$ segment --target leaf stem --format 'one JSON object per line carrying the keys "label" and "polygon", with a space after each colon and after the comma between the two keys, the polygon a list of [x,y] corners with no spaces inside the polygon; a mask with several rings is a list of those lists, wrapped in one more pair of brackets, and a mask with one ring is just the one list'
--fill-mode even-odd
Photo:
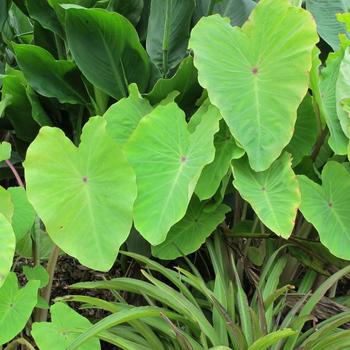
{"label": "leaf stem", "polygon": [[311,159],[314,161],[315,161],[321,149],[322,145],[323,145],[328,134],[328,129],[326,126],[322,131],[316,143],[311,155]]}
{"label": "leaf stem", "polygon": [[17,182],[20,187],[25,187],[23,182],[19,174],[16,169],[13,165],[10,160],[5,160],[5,162],[12,172]]}
{"label": "leaf stem", "polygon": [[11,343],[9,343],[5,349],[6,350],[15,350],[17,349],[17,345],[23,345],[27,347],[27,349],[31,350],[35,350],[35,349],[27,340],[23,338],[13,340]]}
{"label": "leaf stem", "polygon": [[[51,296],[53,281],[58,258],[59,257],[60,249],[57,245],[54,245],[54,246],[47,264],[46,268],[49,276],[49,280],[48,284],[44,289],[42,295],[45,301],[49,304]],[[41,309],[39,315],[39,321],[44,323],[47,319],[48,311],[47,309]]]}

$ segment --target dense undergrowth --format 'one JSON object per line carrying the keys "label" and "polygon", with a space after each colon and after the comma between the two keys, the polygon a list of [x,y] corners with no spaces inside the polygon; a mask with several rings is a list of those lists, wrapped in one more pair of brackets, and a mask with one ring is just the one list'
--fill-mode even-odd
{"label": "dense undergrowth", "polygon": [[[0,185],[0,345],[3,349],[80,350],[118,349],[133,350],[228,350],[350,349],[350,301],[348,296],[350,269],[350,114],[350,18],[347,0],[196,0],[4,0],[0,2]],[[75,277],[65,282],[61,277],[63,260]]]}

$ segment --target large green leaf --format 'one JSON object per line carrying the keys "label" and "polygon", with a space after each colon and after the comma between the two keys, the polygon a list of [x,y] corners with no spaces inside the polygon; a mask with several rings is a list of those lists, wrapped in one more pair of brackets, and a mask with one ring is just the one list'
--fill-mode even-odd
{"label": "large green leaf", "polygon": [[[15,251],[16,241],[15,235],[12,228],[11,224],[1,211],[0,214],[0,244],[1,248],[0,253],[0,287],[2,286],[11,268]],[[1,319],[1,298],[0,300],[0,321]],[[1,288],[0,293],[1,295]],[[0,323],[1,326],[1,320]],[[0,337],[1,340],[1,334]]]}
{"label": "large green leaf", "polygon": [[336,85],[342,60],[343,59],[345,50],[342,47],[338,52],[330,54],[327,59],[325,68],[321,71],[320,82],[320,91],[322,98],[322,102],[325,118],[330,134],[328,142],[334,152],[341,155],[346,154],[347,145],[348,141],[342,129],[337,115],[336,98]]}
{"label": "large green leaf", "polygon": [[318,134],[318,126],[316,116],[314,110],[311,96],[307,94],[298,109],[297,116],[297,120],[295,126],[295,130],[292,138],[289,144],[287,145],[286,150],[291,153],[293,158],[292,161],[293,167],[300,163],[303,157],[311,154],[312,149],[316,142]]}
{"label": "large green leaf", "polygon": [[18,44],[14,46],[17,61],[25,76],[32,88],[42,95],[48,97],[55,97],[62,103],[84,103],[86,100],[85,91],[75,64],[73,62],[64,60],[55,60],[53,56],[47,51],[39,46],[31,45]]}
{"label": "large green leaf", "polygon": [[219,187],[222,180],[230,168],[231,160],[241,158],[244,154],[244,150],[237,145],[229,130],[222,119],[220,122],[220,130],[215,136],[214,140],[215,150],[215,157],[212,163],[205,166],[198,181],[195,191],[196,194],[201,200],[208,199],[213,196]]}
{"label": "large green leaf", "polygon": [[320,35],[332,48],[334,51],[338,49],[340,45],[338,37],[339,33],[346,33],[345,29],[343,24],[338,22],[336,16],[337,13],[348,12],[348,5],[347,0],[306,0],[306,8],[311,12],[315,19],[317,24],[317,28]]}
{"label": "large green leaf", "polygon": [[[66,350],[71,343],[78,337],[80,333],[91,327],[91,323],[84,317],[79,314],[64,303],[56,303],[51,308],[51,314],[52,322],[46,322],[34,323],[32,329],[32,334],[34,339],[40,350]],[[95,338],[91,338],[79,347],[80,350],[100,350],[100,345],[99,340]]]}
{"label": "large green leaf", "polygon": [[82,264],[97,270],[108,270],[113,264],[120,246],[126,239],[130,231],[132,220],[132,209],[136,194],[135,176],[119,147],[106,132],[106,121],[100,117],[90,118],[83,129],[80,147],[76,148],[60,129],[48,127],[43,127],[37,137],[28,149],[26,159],[24,164],[28,198],[45,225],[48,233],[54,242],[65,252],[79,259]]}
{"label": "large green leaf", "polygon": [[142,98],[137,88],[137,84],[131,84],[129,87],[129,96],[120,100],[111,106],[103,115],[107,122],[107,130],[110,135],[118,144],[123,145],[128,139],[138,124],[141,119],[153,109],[148,100]]}
{"label": "large green leaf", "polygon": [[2,95],[2,100],[8,98],[9,102],[6,107],[5,114],[13,126],[17,137],[25,141],[32,141],[37,133],[39,128],[38,124],[32,119],[31,112],[31,106],[26,94],[26,89],[27,83],[22,72],[8,67],[6,74],[3,78]]}
{"label": "large green leaf", "polygon": [[159,258],[169,260],[175,259],[181,256],[190,254],[199,249],[206,239],[225,218],[225,214],[230,211],[230,207],[223,204],[219,205],[214,211],[210,210],[206,210],[207,205],[203,202],[202,203],[195,197],[193,197],[185,215],[182,219],[171,228],[165,241],[159,245],[152,247],[152,254]]}
{"label": "large green leaf", "polygon": [[194,131],[190,133],[184,114],[174,102],[164,106],[160,105],[147,116],[141,120],[125,147],[128,159],[132,165],[136,173],[138,193],[134,209],[134,222],[137,229],[151,244],[156,245],[164,241],[171,226],[181,219],[184,215],[201,172],[204,166],[213,160],[215,149],[213,143],[214,134],[218,131],[220,115],[217,109],[212,106],[204,106],[205,111],[201,113],[201,119]]}
{"label": "large green leaf", "polygon": [[191,33],[190,46],[194,51],[194,63],[198,70],[200,84],[207,89],[211,102],[219,108],[234,137],[240,142],[246,151],[252,168],[257,171],[266,170],[278,156],[291,139],[296,118],[297,109],[308,89],[308,73],[311,68],[311,52],[318,39],[314,22],[311,15],[304,10],[290,6],[288,0],[261,0],[252,13],[250,20],[246,22],[242,28],[233,27],[224,19],[217,15],[202,18]]}
{"label": "large green leaf", "polygon": [[33,225],[35,220],[36,214],[31,204],[29,203],[25,189],[22,187],[12,187],[7,189],[11,195],[11,199],[14,206],[14,210],[12,220],[12,224],[14,232],[16,237],[16,241],[19,242],[27,233],[31,229]]}
{"label": "large green leaf", "polygon": [[350,244],[350,175],[343,165],[332,161],[327,163],[322,172],[322,186],[321,186],[302,175],[298,177],[301,189],[302,196],[302,200],[300,209],[305,218],[314,225],[318,232],[322,243],[336,256],[345,259],[350,260],[350,252],[348,248]]}
{"label": "large green leaf", "polygon": [[350,121],[349,114],[343,107],[344,101],[350,98],[350,57],[349,48],[347,48],[344,53],[344,56],[340,64],[338,78],[336,84],[336,106],[337,114],[340,124],[345,135],[350,139]]}
{"label": "large green leaf", "polygon": [[15,273],[11,272],[3,285],[0,289],[0,344],[3,344],[13,339],[25,326],[37,302],[37,296],[40,283],[39,281],[29,281],[26,286],[20,289],[18,287],[17,277]]}
{"label": "large green leaf", "polygon": [[151,3],[146,43],[147,50],[152,60],[163,73],[165,77],[169,70],[177,65],[183,58],[186,52],[190,30],[191,21],[195,3],[194,0],[152,0]]}
{"label": "large green leaf", "polygon": [[74,59],[79,68],[90,82],[114,98],[119,99],[128,95],[128,85],[133,82],[137,83],[139,88],[142,92],[147,88],[150,72],[150,66],[147,54],[141,45],[136,31],[130,22],[122,16],[116,13],[112,13],[105,10],[99,9],[67,8],[66,31],[69,47],[72,53]]}
{"label": "large green leaf", "polygon": [[296,214],[300,204],[300,192],[298,183],[295,175],[291,167],[291,158],[288,153],[284,153],[268,170],[261,172],[255,172],[250,168],[246,158],[233,161],[234,185],[244,199],[250,203],[255,212],[263,223],[276,234],[285,238],[289,237],[294,227]]}

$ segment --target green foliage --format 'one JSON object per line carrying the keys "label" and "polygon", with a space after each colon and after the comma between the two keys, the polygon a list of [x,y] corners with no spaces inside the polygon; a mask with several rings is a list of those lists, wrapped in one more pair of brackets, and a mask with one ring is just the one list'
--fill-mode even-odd
{"label": "green foliage", "polygon": [[[0,305],[0,341],[10,350],[20,344],[28,347],[27,335],[33,335],[39,349],[99,349],[99,339],[126,350],[235,349],[322,349],[335,343],[334,350],[349,341],[349,333],[340,327],[348,321],[348,314],[331,315],[318,324],[318,339],[310,319],[330,287],[329,298],[347,288],[337,289],[335,284],[348,270],[350,235],[350,110],[349,1],[321,0],[161,0],[13,0],[0,2]],[[52,322],[46,322],[57,258],[67,253],[88,268],[106,272],[117,262],[121,274],[134,274],[135,260],[148,266],[141,279],[123,277],[79,286],[110,289],[116,299],[111,302],[83,295],[68,299],[107,311],[112,315],[92,323],[61,302],[51,307]],[[118,252],[126,248],[169,261],[170,266],[180,265],[177,272],[141,255]],[[141,307],[134,307],[126,302],[124,294],[143,295]],[[28,283],[18,290],[14,271],[23,271]],[[289,282],[296,286],[298,292],[293,292]]]}

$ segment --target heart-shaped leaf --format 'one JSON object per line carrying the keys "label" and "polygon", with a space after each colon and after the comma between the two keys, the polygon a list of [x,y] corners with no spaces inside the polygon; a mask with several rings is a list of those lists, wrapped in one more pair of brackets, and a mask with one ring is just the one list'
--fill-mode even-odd
{"label": "heart-shaped leaf", "polygon": [[314,225],[318,232],[322,243],[325,246],[337,257],[350,260],[350,253],[349,249],[350,243],[350,175],[343,165],[333,161],[327,163],[322,172],[322,187],[303,175],[298,176],[301,189],[302,198],[300,210],[306,219]]}
{"label": "heart-shaped leaf", "polygon": [[256,214],[263,223],[276,234],[285,238],[289,237],[293,229],[298,208],[300,204],[300,192],[298,182],[294,173],[291,167],[291,158],[288,153],[284,153],[278,160],[276,160],[268,170],[261,172],[254,172],[250,167],[246,158],[233,161],[234,185],[244,199],[250,203]]}
{"label": "heart-shaped leaf", "polygon": [[201,200],[208,199],[214,195],[220,185],[221,181],[228,171],[229,170],[232,159],[238,159],[244,155],[244,150],[237,145],[229,130],[224,122],[225,121],[220,121],[220,130],[215,136],[214,140],[215,150],[215,157],[213,162],[205,166],[198,181],[195,191],[196,194]]}
{"label": "heart-shaped leaf", "polygon": [[128,139],[137,126],[142,117],[151,112],[153,108],[147,100],[141,97],[136,84],[131,84],[129,87],[129,96],[120,100],[108,109],[103,116],[107,122],[107,130],[110,135],[118,144],[123,145]]}
{"label": "heart-shaped leaf", "polygon": [[140,122],[125,147],[127,157],[136,172],[138,194],[134,209],[134,221],[137,229],[151,244],[156,245],[164,241],[170,228],[185,215],[186,210],[203,167],[213,160],[215,151],[213,143],[214,134],[218,131],[220,114],[214,106],[204,106],[201,110],[198,118],[194,118],[197,124],[193,132],[194,125],[188,126],[183,112],[174,102],[164,106],[160,105],[144,118]]}
{"label": "heart-shaped leaf", "polygon": [[296,118],[297,109],[308,88],[308,73],[311,68],[311,56],[312,50],[318,39],[314,22],[311,15],[303,9],[292,7],[287,0],[261,0],[253,11],[251,17],[242,28],[233,27],[224,19],[217,15],[202,18],[191,33],[190,46],[194,51],[194,63],[198,70],[199,83],[208,90],[210,101],[219,108],[233,135],[247,152],[251,166],[256,171],[266,170],[278,156],[291,139]]}
{"label": "heart-shaped leaf", "polygon": [[35,280],[40,282],[40,288],[42,288],[48,285],[49,281],[49,276],[47,270],[41,265],[37,265],[33,267],[27,266],[23,266],[23,272],[26,277],[28,281]]}
{"label": "heart-shaped leaf", "polygon": [[36,214],[31,204],[29,203],[25,189],[22,187],[12,187],[7,189],[11,195],[11,199],[14,206],[14,210],[12,220],[12,224],[16,237],[16,241],[19,242],[26,234],[30,230],[33,225],[35,220]]}
{"label": "heart-shaped leaf", "polygon": [[4,188],[0,186],[0,213],[2,213],[9,222],[11,222],[13,214],[14,208],[10,193],[7,192]]}
{"label": "heart-shaped leaf", "polygon": [[48,233],[54,242],[64,251],[80,260],[82,264],[94,269],[105,271],[109,269],[113,264],[120,246],[127,238],[132,224],[132,209],[136,194],[135,176],[119,147],[110,137],[106,131],[106,121],[100,117],[91,118],[83,128],[80,147],[76,148],[60,129],[48,127],[43,127],[37,137],[29,147],[24,165],[28,198],[45,225]]}
{"label": "heart-shaped leaf", "polygon": [[[51,314],[52,322],[46,322],[34,323],[32,329],[32,334],[34,339],[40,350],[66,350],[69,346],[79,335],[79,334],[92,326],[89,320],[79,314],[64,303],[59,302],[53,305],[50,310]],[[78,348],[81,350],[99,350],[100,346],[99,339],[93,338],[87,341]]]}
{"label": "heart-shaped leaf", "polygon": [[74,59],[79,68],[90,82],[114,98],[119,99],[128,95],[128,85],[134,81],[142,92],[146,89],[149,80],[150,70],[149,59],[146,52],[140,43],[137,32],[130,22],[124,17],[115,12],[111,12],[101,9],[94,9],[76,8],[72,7],[67,9],[66,22],[66,30],[69,47],[72,53]]}
{"label": "heart-shaped leaf", "polygon": [[15,273],[11,272],[3,285],[0,289],[0,330],[1,328],[0,337],[0,345],[1,345],[13,339],[25,326],[37,302],[37,296],[40,283],[39,281],[29,281],[26,286],[21,289],[18,288],[17,278]]}
{"label": "heart-shaped leaf", "polygon": [[202,202],[202,203],[194,196],[188,208],[185,216],[171,228],[165,241],[160,245],[152,247],[152,254],[159,258],[168,260],[175,259],[184,255],[187,255],[199,249],[206,239],[225,218],[225,214],[230,211],[230,208],[222,203],[213,210],[209,211],[206,210],[206,204]]}

